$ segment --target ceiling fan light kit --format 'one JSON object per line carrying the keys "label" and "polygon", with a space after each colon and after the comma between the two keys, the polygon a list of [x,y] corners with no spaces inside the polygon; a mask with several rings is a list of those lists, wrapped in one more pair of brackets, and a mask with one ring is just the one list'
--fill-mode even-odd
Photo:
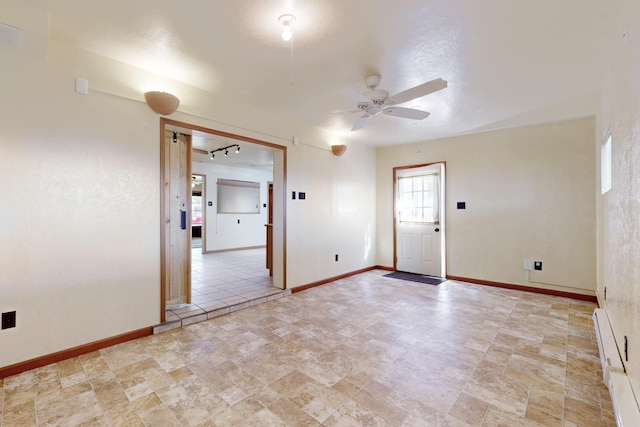
{"label": "ceiling fan light kit", "polygon": [[397,104],[402,104],[443,89],[447,87],[447,81],[440,78],[430,81],[406,90],[390,97],[388,91],[381,89],[377,89],[381,79],[380,75],[370,75],[365,78],[365,83],[368,89],[364,94],[370,101],[358,103],[357,108],[365,113],[361,118],[356,121],[351,130],[352,131],[358,130],[365,126],[370,119],[380,113],[390,116],[404,118],[414,120],[422,120],[428,117],[431,113],[413,108],[400,107],[396,107]]}
{"label": "ceiling fan light kit", "polygon": [[156,91],[151,91],[144,93],[145,100],[148,106],[155,112],[162,115],[170,115],[174,113],[177,109],[181,101],[175,96],[171,94],[166,92]]}

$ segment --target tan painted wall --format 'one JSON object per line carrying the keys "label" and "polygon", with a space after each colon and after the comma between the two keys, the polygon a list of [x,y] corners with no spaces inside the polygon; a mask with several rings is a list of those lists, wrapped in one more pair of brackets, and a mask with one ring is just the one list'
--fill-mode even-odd
{"label": "tan painted wall", "polygon": [[[638,20],[640,13],[640,3],[634,0],[624,0],[610,4],[610,17],[604,26],[609,40],[606,46],[607,72],[604,84],[602,113],[598,125],[595,151],[599,155],[600,145],[609,127],[612,135],[612,190],[603,196],[598,192],[598,220],[599,242],[598,265],[598,295],[601,305],[606,308],[616,339],[620,353],[624,355],[623,344],[626,335],[629,343],[629,360],[624,363],[636,396],[640,396],[640,24]],[[603,295],[605,286],[607,290],[606,302]]]}
{"label": "tan painted wall", "polygon": [[[593,197],[595,178],[593,145],[594,135],[594,118],[583,119],[502,130],[408,145],[380,148],[377,154],[377,213],[378,223],[377,262],[382,265],[393,266],[392,167],[446,161],[446,240],[447,274],[456,276],[574,292],[594,295],[596,281],[595,260],[595,202]],[[527,273],[522,269],[525,258],[543,261],[543,271]],[[466,210],[456,210],[456,202],[466,202]]]}

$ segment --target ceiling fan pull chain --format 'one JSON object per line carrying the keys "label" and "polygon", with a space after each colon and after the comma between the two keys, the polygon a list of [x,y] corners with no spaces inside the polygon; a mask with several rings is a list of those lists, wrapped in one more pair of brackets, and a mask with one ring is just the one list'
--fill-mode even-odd
{"label": "ceiling fan pull chain", "polygon": [[290,86],[294,86],[294,57],[293,40],[293,36],[292,34],[290,41]]}

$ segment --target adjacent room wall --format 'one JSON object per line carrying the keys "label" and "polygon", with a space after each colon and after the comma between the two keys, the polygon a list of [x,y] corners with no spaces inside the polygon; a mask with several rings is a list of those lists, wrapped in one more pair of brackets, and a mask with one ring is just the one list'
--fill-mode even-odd
{"label": "adjacent room wall", "polygon": [[[575,120],[494,131],[415,144],[380,148],[377,153],[378,219],[377,262],[385,266],[393,266],[393,167],[444,161],[446,165],[446,248],[447,275],[594,295],[596,279],[595,262],[595,204],[593,196],[595,179],[593,146],[594,134],[594,118],[583,118]],[[524,259],[543,261],[543,271],[523,271]],[[466,210],[456,210],[456,202],[466,202]]]}
{"label": "adjacent room wall", "polygon": [[[212,206],[206,206],[206,251],[216,251],[266,245],[266,236],[265,225],[268,221],[268,209],[262,205],[268,201],[268,182],[273,180],[273,172],[237,168],[201,162],[193,162],[191,172],[206,175],[206,202],[212,202]],[[216,183],[218,178],[245,181],[260,182],[260,213],[252,214],[217,214],[217,187]]]}
{"label": "adjacent room wall", "polygon": [[623,361],[636,396],[640,396],[640,197],[640,28],[637,18],[640,14],[640,3],[634,0],[626,0],[618,2],[612,2],[608,10],[610,17],[603,26],[608,38],[606,47],[607,73],[603,87],[603,105],[595,141],[595,152],[599,154],[601,145],[609,128],[612,138],[612,189],[603,196],[597,191],[599,244],[598,259],[598,296],[600,304],[608,313],[620,354],[624,356],[624,337],[628,339],[628,361]]}

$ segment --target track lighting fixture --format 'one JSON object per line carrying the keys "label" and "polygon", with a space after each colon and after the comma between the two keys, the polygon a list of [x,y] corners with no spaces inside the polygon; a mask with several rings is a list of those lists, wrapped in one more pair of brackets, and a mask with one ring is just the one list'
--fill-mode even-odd
{"label": "track lighting fixture", "polygon": [[231,148],[235,147],[235,153],[239,153],[240,151],[240,146],[237,144],[233,144],[228,146],[219,148],[214,150],[210,152],[211,154],[211,159],[215,159],[215,153],[218,152],[223,151],[224,156],[228,156],[229,150]]}

